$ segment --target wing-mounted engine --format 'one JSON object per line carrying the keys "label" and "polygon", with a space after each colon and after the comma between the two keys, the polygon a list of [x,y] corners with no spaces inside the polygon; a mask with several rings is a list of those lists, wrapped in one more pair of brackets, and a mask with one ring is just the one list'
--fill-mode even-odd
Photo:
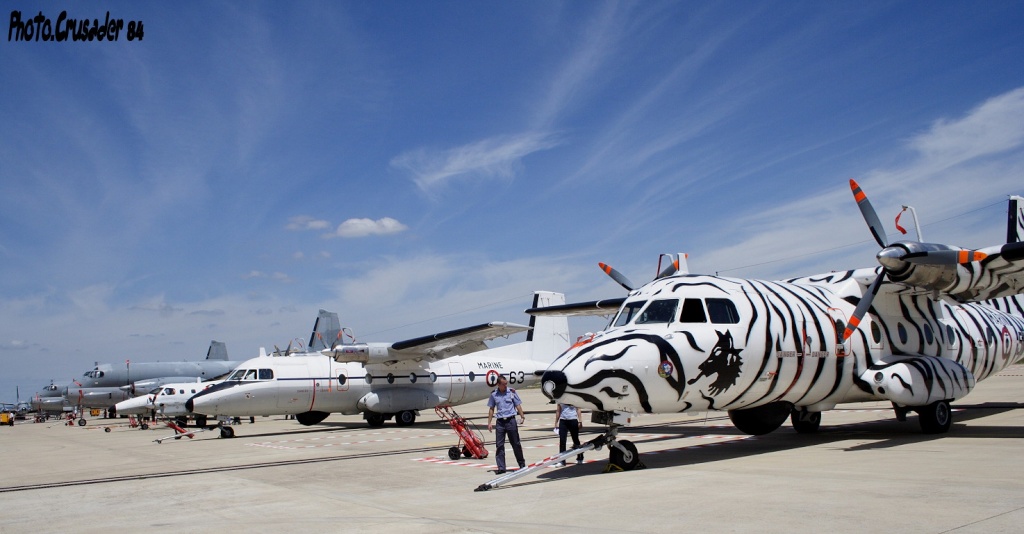
{"label": "wing-mounted engine", "polygon": [[337,345],[330,349],[321,350],[321,353],[326,355],[341,363],[379,364],[392,363],[404,358],[392,354],[387,343],[358,343],[352,344]]}
{"label": "wing-mounted engine", "polygon": [[967,395],[975,386],[976,380],[973,374],[965,367],[950,359],[931,356],[918,356],[892,355],[884,357],[886,361],[874,364],[868,370],[861,374],[860,379],[871,386],[874,394],[903,407],[925,406],[940,401],[950,401],[959,399]]}

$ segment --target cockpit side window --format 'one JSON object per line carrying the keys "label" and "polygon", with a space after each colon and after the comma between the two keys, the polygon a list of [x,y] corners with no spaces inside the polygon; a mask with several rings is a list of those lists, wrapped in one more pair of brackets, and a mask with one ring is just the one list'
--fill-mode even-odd
{"label": "cockpit side window", "polygon": [[622,326],[628,324],[642,307],[646,304],[646,301],[638,301],[625,304],[616,317],[613,323],[613,326]]}
{"label": "cockpit side window", "polygon": [[708,298],[706,301],[708,313],[713,324],[739,324],[739,315],[734,303],[731,300],[722,298]]}
{"label": "cockpit side window", "polygon": [[251,370],[247,370],[247,371],[243,380],[249,381],[250,380],[256,380],[257,374],[257,370],[253,369]]}
{"label": "cockpit side window", "polygon": [[686,298],[683,303],[680,318],[680,322],[687,323],[706,323],[707,321],[702,301],[702,299],[692,298]]}
{"label": "cockpit side window", "polygon": [[166,395],[173,395],[174,393],[174,389],[172,388],[165,388],[163,392]]}
{"label": "cockpit side window", "polygon": [[258,374],[258,378],[261,380],[269,380],[274,378],[273,369],[259,369]]}
{"label": "cockpit side window", "polygon": [[636,320],[636,324],[669,323],[673,321],[678,303],[678,299],[653,300],[648,307],[642,312]]}
{"label": "cockpit side window", "polygon": [[229,380],[237,381],[242,380],[242,379],[246,372],[247,371],[243,369],[239,369],[234,372],[228,379]]}

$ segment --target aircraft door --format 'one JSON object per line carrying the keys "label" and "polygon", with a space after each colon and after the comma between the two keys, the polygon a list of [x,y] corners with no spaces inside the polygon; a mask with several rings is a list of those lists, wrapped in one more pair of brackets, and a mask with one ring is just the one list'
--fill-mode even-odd
{"label": "aircraft door", "polygon": [[843,341],[843,335],[847,325],[847,318],[841,309],[829,307],[828,312],[834,326],[836,341],[834,348],[834,355],[837,357],[843,357],[847,355],[849,350],[849,340]]}
{"label": "aircraft door", "polygon": [[323,380],[319,378],[313,379],[306,377],[316,377],[313,369],[309,367],[308,362],[294,362],[300,366],[305,367],[303,371],[296,370],[288,373],[296,378],[278,375],[277,380],[278,393],[277,398],[279,408],[286,409],[288,413],[301,413],[309,410],[313,404],[316,387],[316,383]]}
{"label": "aircraft door", "polygon": [[334,385],[333,391],[338,392],[344,392],[349,390],[351,377],[346,366],[342,365],[343,366],[337,366],[333,368],[332,381]]}
{"label": "aircraft door", "polygon": [[448,402],[453,404],[461,401],[465,395],[466,379],[464,368],[461,363],[453,362],[449,362],[449,366],[451,378],[451,387]]}

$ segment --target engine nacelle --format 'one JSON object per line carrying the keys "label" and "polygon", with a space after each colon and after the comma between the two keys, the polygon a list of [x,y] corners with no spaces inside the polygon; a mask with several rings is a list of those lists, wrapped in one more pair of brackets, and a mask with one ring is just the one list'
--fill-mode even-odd
{"label": "engine nacelle", "polygon": [[886,361],[874,365],[861,375],[861,379],[871,385],[875,395],[891,401],[900,406],[925,406],[937,401],[946,400],[953,401],[965,396],[975,387],[976,379],[966,367],[950,359],[931,356],[886,356]]}
{"label": "engine nacelle", "polygon": [[389,354],[389,346],[386,344],[378,344],[358,343],[360,344],[342,345],[338,345],[332,348],[322,350],[321,353],[332,358],[337,362],[342,363],[382,364],[397,360]]}
{"label": "engine nacelle", "polygon": [[357,406],[360,411],[369,411],[379,413],[395,413],[407,410],[421,410],[430,409],[441,403],[441,399],[430,391],[411,388],[391,388],[369,393],[365,395],[358,401]]}

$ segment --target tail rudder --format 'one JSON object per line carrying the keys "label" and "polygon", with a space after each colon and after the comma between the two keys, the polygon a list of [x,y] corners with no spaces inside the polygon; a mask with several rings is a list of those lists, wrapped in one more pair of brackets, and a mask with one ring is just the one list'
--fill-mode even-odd
{"label": "tail rudder", "polygon": [[225,342],[211,341],[206,358],[208,360],[221,360],[228,361],[228,356]]}
{"label": "tail rudder", "polygon": [[338,314],[321,309],[315,322],[313,331],[309,342],[307,345],[309,351],[319,351],[325,349],[331,348],[340,336],[341,330],[340,322]]}
{"label": "tail rudder", "polygon": [[[539,361],[550,362],[566,350],[570,346],[569,337],[568,319],[564,316],[531,316],[529,325],[532,329],[527,333],[527,341],[532,342],[531,349],[531,359]],[[564,294],[546,291],[535,291],[532,308],[562,305],[566,303]]]}
{"label": "tail rudder", "polygon": [[1024,240],[1024,197],[1014,195],[1009,197],[1008,221],[1007,234],[1007,243],[1016,243]]}

